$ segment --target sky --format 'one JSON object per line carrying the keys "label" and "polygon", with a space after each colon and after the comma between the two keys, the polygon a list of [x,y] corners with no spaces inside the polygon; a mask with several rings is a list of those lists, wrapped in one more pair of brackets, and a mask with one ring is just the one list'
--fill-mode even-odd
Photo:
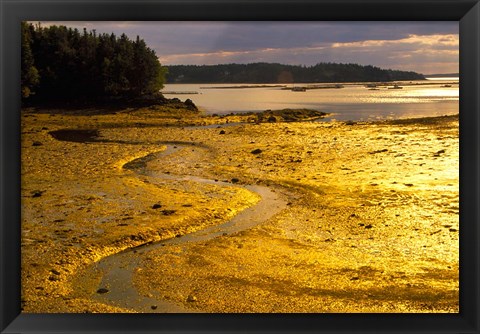
{"label": "sky", "polygon": [[352,63],[377,66],[381,68],[414,71],[424,74],[459,73],[459,23],[454,21],[434,22],[320,22],[210,22],[206,21],[192,22],[142,22],[120,21],[103,22],[99,21],[89,22],[72,21],[68,22],[40,22],[45,27],[53,24],[90,30],[95,29],[97,33],[114,33],[118,35],[125,33],[130,39],[135,39],[137,35],[146,42],[149,47],[155,51],[162,65],[188,64],[205,65],[236,63],[271,62],[286,64],[311,66],[321,62]]}

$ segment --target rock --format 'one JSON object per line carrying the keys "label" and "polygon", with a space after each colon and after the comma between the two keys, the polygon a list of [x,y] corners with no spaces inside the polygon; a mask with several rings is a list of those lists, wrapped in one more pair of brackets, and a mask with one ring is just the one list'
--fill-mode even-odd
{"label": "rock", "polygon": [[158,203],[157,203],[153,205],[152,208],[153,209],[158,209],[162,207],[162,205]]}
{"label": "rock", "polygon": [[33,142],[32,146],[41,146],[44,144],[38,141],[34,141],[36,142]]}
{"label": "rock", "polygon": [[369,154],[374,154],[388,152],[388,149],[383,149],[381,150],[380,150],[369,152]]}
{"label": "rock", "polygon": [[442,154],[445,153],[445,150],[443,149],[438,151],[432,156],[437,157],[439,157],[441,153]]}
{"label": "rock", "polygon": [[161,213],[166,216],[168,216],[173,214],[177,211],[175,210],[162,210]]}
{"label": "rock", "polygon": [[346,121],[345,124],[346,125],[351,125],[349,126],[354,125],[356,124],[356,122],[349,120],[350,121]]}
{"label": "rock", "polygon": [[105,288],[101,288],[97,290],[97,293],[101,294],[105,294],[105,293],[109,292],[109,290]]}
{"label": "rock", "polygon": [[365,229],[370,229],[374,227],[370,224],[369,224],[365,226]]}
{"label": "rock", "polygon": [[193,302],[197,301],[197,297],[193,295],[189,295],[187,298],[187,302]]}
{"label": "rock", "polygon": [[275,116],[271,116],[269,117],[268,117],[267,121],[273,123],[277,122],[277,118]]}
{"label": "rock", "polygon": [[222,130],[218,133],[220,134],[224,134],[227,133],[223,130]]}
{"label": "rock", "polygon": [[60,275],[60,272],[55,269],[53,269],[49,271],[51,272],[51,273],[56,275]]}
{"label": "rock", "polygon": [[33,191],[32,193],[32,197],[37,198],[35,197],[40,197],[44,192],[45,191],[40,191],[36,190],[38,191]]}
{"label": "rock", "polygon": [[186,99],[184,103],[187,108],[187,109],[197,111],[198,109],[191,99]]}
{"label": "rock", "polygon": [[410,183],[406,183],[408,184],[403,184],[408,187],[412,187],[414,185]]}
{"label": "rock", "polygon": [[250,152],[253,154],[259,154],[263,152],[261,149],[256,149]]}
{"label": "rock", "polygon": [[156,305],[152,305],[151,308],[153,310],[155,310],[159,307]]}
{"label": "rock", "polygon": [[233,182],[234,184],[239,182],[239,179],[237,178],[232,178],[231,180],[232,184]]}

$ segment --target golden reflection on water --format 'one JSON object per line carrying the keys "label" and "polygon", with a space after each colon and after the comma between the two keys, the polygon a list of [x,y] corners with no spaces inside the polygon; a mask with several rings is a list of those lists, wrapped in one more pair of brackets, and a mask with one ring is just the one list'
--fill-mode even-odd
{"label": "golden reflection on water", "polygon": [[[278,88],[216,89],[202,89],[203,85],[187,84],[167,84],[164,91],[194,91],[198,93],[194,95],[183,94],[179,95],[168,95],[168,97],[177,97],[183,100],[189,98],[195,101],[196,105],[209,114],[217,113],[221,114],[233,112],[263,111],[268,109],[299,108],[309,108],[337,114],[336,120],[345,120],[388,119],[390,111],[383,109],[383,104],[395,105],[395,110],[391,111],[393,118],[401,118],[405,115],[412,117],[422,117],[457,114],[459,94],[458,84],[454,82],[440,81],[433,83],[429,81],[399,83],[402,89],[388,89],[394,85],[379,85],[376,90],[367,89],[364,84],[356,83],[345,84],[342,89],[308,89],[304,92],[295,92]],[[308,86],[312,84],[295,83],[295,86]],[[441,114],[437,113],[439,101],[442,109]],[[375,112],[375,117],[368,116],[373,108]],[[215,87],[230,86],[227,84],[219,84]],[[443,87],[447,83],[452,87]],[[417,108],[420,104],[425,107]]]}

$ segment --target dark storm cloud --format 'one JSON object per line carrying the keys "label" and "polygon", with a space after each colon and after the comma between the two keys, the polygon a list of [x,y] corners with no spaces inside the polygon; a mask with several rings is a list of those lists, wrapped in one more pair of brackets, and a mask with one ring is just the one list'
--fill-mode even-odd
{"label": "dark storm cloud", "polygon": [[[271,61],[283,63],[311,65],[322,61],[351,62],[394,68],[403,68],[410,65],[412,70],[423,71],[436,71],[421,64],[426,62],[439,63],[417,52],[423,49],[432,56],[432,50],[437,50],[438,59],[448,58],[449,69],[454,70],[456,61],[458,69],[458,22],[54,22],[72,27],[94,29],[99,33],[114,33],[118,35],[124,33],[132,39],[139,35],[157,54],[164,64],[205,64],[239,62]],[[411,65],[398,60],[412,58]],[[370,41],[383,41],[378,46]],[[432,43],[428,42],[428,36],[432,36]],[[450,50],[457,51],[457,55],[448,51]],[[410,36],[424,36],[416,39]]]}

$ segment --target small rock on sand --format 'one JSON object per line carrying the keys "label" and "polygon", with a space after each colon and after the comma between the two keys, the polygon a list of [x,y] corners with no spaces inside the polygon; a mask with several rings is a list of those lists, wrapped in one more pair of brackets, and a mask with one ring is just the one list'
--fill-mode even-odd
{"label": "small rock on sand", "polygon": [[102,294],[109,292],[109,290],[105,288],[101,288],[97,290],[97,293]]}
{"label": "small rock on sand", "polygon": [[193,295],[189,295],[187,298],[187,302],[193,302],[197,301],[197,297]]}
{"label": "small rock on sand", "polygon": [[250,152],[253,154],[258,154],[262,153],[262,150],[260,149],[256,149]]}
{"label": "small rock on sand", "polygon": [[45,191],[40,191],[36,190],[38,191],[33,191],[32,193],[32,197],[37,198],[35,197],[40,197],[43,193]]}
{"label": "small rock on sand", "polygon": [[445,150],[443,149],[438,151],[432,156],[437,157],[438,157],[442,154],[445,153]]}

